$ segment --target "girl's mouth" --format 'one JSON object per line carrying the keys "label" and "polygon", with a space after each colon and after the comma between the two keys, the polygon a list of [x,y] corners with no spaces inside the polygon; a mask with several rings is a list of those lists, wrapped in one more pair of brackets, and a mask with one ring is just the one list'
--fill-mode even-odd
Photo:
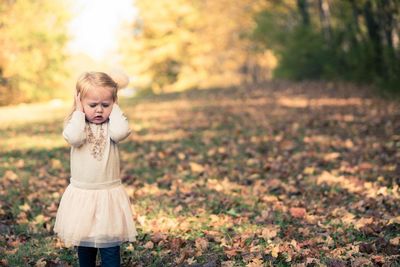
{"label": "girl's mouth", "polygon": [[102,116],[95,116],[94,119],[97,120],[101,120],[102,118]]}

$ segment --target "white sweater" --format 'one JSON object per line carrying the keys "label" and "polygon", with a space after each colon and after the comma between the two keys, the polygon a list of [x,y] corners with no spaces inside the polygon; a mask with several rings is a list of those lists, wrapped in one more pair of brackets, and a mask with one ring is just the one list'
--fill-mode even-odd
{"label": "white sweater", "polygon": [[[108,121],[101,124],[88,123],[85,119],[85,114],[80,111],[74,111],[70,120],[65,127],[63,132],[63,136],[67,142],[71,145],[71,154],[70,158],[71,176],[70,182],[74,185],[86,189],[99,189],[108,188],[121,184],[119,154],[117,143],[129,136],[130,132],[129,124],[127,119],[117,104],[114,104]],[[97,158],[91,154],[93,146],[89,141],[87,130],[90,126],[93,132],[98,132],[101,126],[104,131],[105,143],[102,151],[101,156]]]}

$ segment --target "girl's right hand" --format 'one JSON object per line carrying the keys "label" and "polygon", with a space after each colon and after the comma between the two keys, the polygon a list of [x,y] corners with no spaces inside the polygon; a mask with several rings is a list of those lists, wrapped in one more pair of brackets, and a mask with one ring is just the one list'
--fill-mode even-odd
{"label": "girl's right hand", "polygon": [[80,99],[81,94],[79,93],[76,95],[75,96],[76,110],[79,111],[83,112],[83,106]]}

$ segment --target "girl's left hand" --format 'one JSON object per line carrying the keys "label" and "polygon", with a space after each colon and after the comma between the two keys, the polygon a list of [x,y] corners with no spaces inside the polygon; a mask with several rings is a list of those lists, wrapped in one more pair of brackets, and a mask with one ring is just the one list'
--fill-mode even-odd
{"label": "girl's left hand", "polygon": [[81,94],[79,93],[76,95],[75,96],[76,110],[79,111],[83,112],[83,106],[80,99]]}

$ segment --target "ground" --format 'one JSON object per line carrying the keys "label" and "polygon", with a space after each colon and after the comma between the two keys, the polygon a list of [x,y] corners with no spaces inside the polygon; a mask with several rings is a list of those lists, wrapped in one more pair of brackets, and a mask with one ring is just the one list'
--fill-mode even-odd
{"label": "ground", "polygon": [[[150,95],[121,100],[121,106],[129,118],[132,130],[130,137],[120,144],[122,179],[130,198],[139,235],[137,241],[122,247],[123,266],[400,266],[400,218],[399,213],[400,185],[400,106],[398,100],[383,99],[370,89],[350,85],[321,82],[307,82],[297,83],[277,81],[255,86],[191,91],[157,96]],[[58,204],[69,177],[69,148],[61,136],[63,117],[68,111],[68,106],[54,101],[46,104],[1,108],[0,129],[1,142],[0,147],[0,266],[76,266],[76,255],[74,251],[63,247],[52,231]]]}

